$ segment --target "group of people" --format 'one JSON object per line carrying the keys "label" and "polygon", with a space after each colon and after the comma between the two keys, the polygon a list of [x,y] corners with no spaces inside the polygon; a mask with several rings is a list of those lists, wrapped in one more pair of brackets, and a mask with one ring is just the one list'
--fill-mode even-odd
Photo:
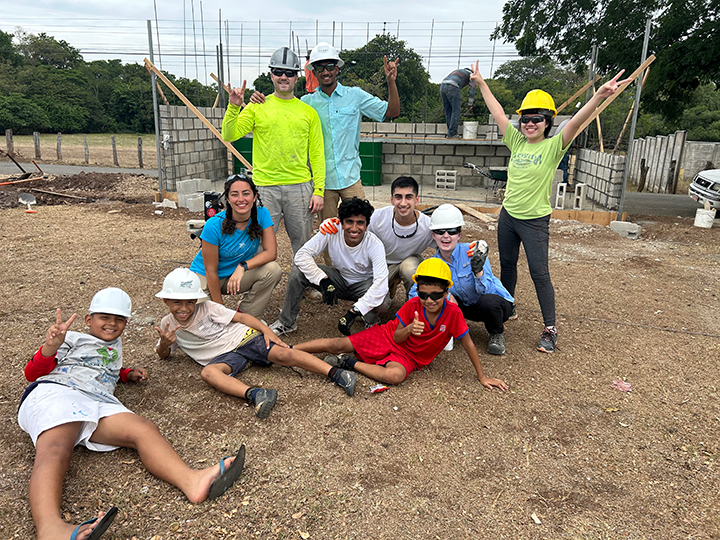
{"label": "group of people", "polygon": [[[520,131],[512,127],[475,65],[470,78],[480,90],[511,152],[507,190],[498,226],[501,278],[493,276],[485,241],[462,243],[463,214],[449,203],[437,207],[430,217],[418,211],[419,187],[413,177],[398,177],[391,186],[391,205],[376,211],[364,197],[359,179],[359,122],[363,115],[379,120],[400,113],[396,86],[397,62],[385,62],[390,98],[388,103],[336,81],[342,61],[332,46],[319,43],[306,66],[315,73],[319,85],[316,92],[295,100],[293,91],[300,68],[299,58],[287,47],[274,52],[270,65],[275,91],[272,96],[258,96],[243,110],[243,92],[230,89],[230,104],[223,123],[223,136],[232,139],[253,131],[254,176],[232,175],[224,185],[225,210],[208,220],[201,235],[202,247],[189,268],[177,268],[167,275],[158,296],[169,310],[158,326],[157,356],[167,359],[178,348],[202,365],[201,378],[219,391],[248,400],[258,418],[267,418],[277,401],[277,390],[248,386],[235,377],[249,364],[295,366],[325,376],[349,396],[354,395],[358,372],[381,383],[399,384],[413,371],[427,365],[455,339],[460,342],[473,365],[479,382],[488,388],[508,389],[504,381],[486,376],[465,320],[482,321],[489,334],[487,352],[498,355],[505,353],[504,322],[516,317],[514,297],[520,243],[524,246],[545,324],[537,350],[552,353],[556,345],[554,293],[548,270],[549,198],[553,173],[580,126],[605,97],[617,90],[620,74],[604,85],[556,136],[548,138],[555,110],[551,96],[537,89],[529,93],[520,108]],[[76,313],[64,321],[59,308],[42,344],[24,369],[29,384],[21,399],[17,420],[37,447],[30,483],[30,504],[39,538],[100,539],[118,512],[114,507],[77,526],[66,523],[60,513],[63,482],[75,445],[106,452],[122,446],[134,448],[149,472],[179,488],[193,504],[220,496],[241,476],[245,447],[211,467],[195,471],[186,465],[152,422],[130,412],[113,396],[117,382],[138,383],[147,380],[147,370],[123,366],[121,336],[132,313],[131,297],[118,288],[106,288],[94,295],[84,320],[88,333],[71,332]],[[305,288],[315,289],[326,305],[334,306],[340,298],[354,303],[339,319],[338,330],[344,337],[318,339],[288,346],[279,336],[295,331]],[[281,217],[290,238],[294,258],[279,319],[268,326],[261,318],[281,277],[275,233]],[[387,323],[377,324],[401,283],[409,298]],[[236,310],[224,307],[222,294],[244,294]],[[312,214],[320,212],[326,218],[312,237]],[[435,255],[423,261],[422,252],[434,245]],[[318,264],[315,258],[326,250],[328,264]],[[353,324],[361,321],[366,328],[353,334]],[[312,353],[331,353],[322,361]]]}

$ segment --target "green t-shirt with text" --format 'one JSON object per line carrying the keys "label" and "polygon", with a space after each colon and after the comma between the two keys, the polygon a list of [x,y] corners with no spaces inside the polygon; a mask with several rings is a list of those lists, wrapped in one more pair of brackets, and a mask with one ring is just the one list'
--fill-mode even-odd
{"label": "green t-shirt with text", "polygon": [[535,219],[549,215],[553,211],[550,202],[551,189],[556,169],[569,145],[562,147],[562,132],[532,145],[514,126],[508,124],[503,142],[511,151],[508,169],[508,178],[503,205],[508,214],[517,219]]}

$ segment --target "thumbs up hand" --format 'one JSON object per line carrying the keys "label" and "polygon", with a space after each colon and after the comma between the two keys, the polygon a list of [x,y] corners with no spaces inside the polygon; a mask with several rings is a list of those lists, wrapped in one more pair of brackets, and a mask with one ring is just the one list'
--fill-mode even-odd
{"label": "thumbs up hand", "polygon": [[415,310],[414,319],[411,324],[411,333],[416,336],[421,335],[425,327],[425,323],[419,320],[419,314]]}

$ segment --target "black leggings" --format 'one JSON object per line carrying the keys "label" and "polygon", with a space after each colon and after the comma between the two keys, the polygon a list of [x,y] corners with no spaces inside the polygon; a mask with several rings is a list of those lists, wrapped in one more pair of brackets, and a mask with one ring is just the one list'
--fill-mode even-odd
{"label": "black leggings", "polygon": [[556,321],[554,289],[550,278],[548,266],[549,232],[549,225],[550,215],[536,219],[524,220],[513,218],[502,208],[498,222],[498,241],[501,270],[501,282],[514,298],[517,279],[517,266],[520,244],[522,243],[526,254],[530,274],[534,283],[545,326],[554,326]]}

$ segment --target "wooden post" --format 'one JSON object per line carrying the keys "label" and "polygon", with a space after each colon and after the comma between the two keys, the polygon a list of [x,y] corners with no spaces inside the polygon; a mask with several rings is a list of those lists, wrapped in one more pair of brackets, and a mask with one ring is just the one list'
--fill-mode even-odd
{"label": "wooden post", "polygon": [[654,55],[650,55],[630,76],[630,80],[624,84],[619,86],[616,92],[603,101],[603,102],[578,129],[577,133],[580,133],[622,93],[656,58]]}
{"label": "wooden post", "polygon": [[143,158],[142,141],[142,137],[138,137],[138,156],[139,166],[141,169],[144,168],[143,163]]}
{"label": "wooden post", "polygon": [[13,134],[12,129],[6,129],[5,133],[6,137],[6,143],[7,153],[10,155],[14,155],[14,147]]}
{"label": "wooden post", "polygon": [[561,111],[578,97],[589,88],[590,85],[595,83],[600,77],[600,75],[596,75],[594,80],[588,82],[567,100],[557,108],[557,114],[560,114]]}
{"label": "wooden post", "polygon": [[[599,115],[595,117],[597,127],[599,140],[600,150],[601,153],[604,153],[604,145],[600,120]],[[593,86],[593,97],[596,93],[596,91],[594,87]]]}
{"label": "wooden post", "polygon": [[117,152],[115,136],[111,134],[111,140],[113,155],[113,162],[115,166],[119,166]]}
{"label": "wooden post", "polygon": [[[620,144],[625,131],[632,116],[635,104],[633,100],[633,102],[628,113],[625,121],[621,131],[615,144],[612,154],[615,154]],[[642,83],[642,87],[644,87],[649,73],[649,67],[645,72]]]}
{"label": "wooden post", "polygon": [[38,132],[34,132],[33,135],[34,144],[35,148],[35,158],[37,159],[41,159],[40,139],[39,134]]}
{"label": "wooden post", "polygon": [[83,134],[84,150],[84,155],[85,163],[88,164],[89,162],[89,149],[87,141],[86,136],[87,135]]}
{"label": "wooden post", "polygon": [[175,93],[178,97],[203,123],[228,149],[233,155],[239,159],[248,170],[252,170],[252,166],[232,144],[223,140],[221,135],[217,130],[205,117],[165,76],[161,71],[156,68],[152,62],[146,58],[144,60],[146,67],[154,72],[159,79]]}
{"label": "wooden post", "polygon": [[58,161],[62,161],[61,137],[61,133],[59,132],[58,132],[57,137],[57,159]]}
{"label": "wooden post", "polygon": [[156,85],[160,95],[163,101],[166,106],[170,104],[169,103],[159,83],[159,81],[156,81]]}

